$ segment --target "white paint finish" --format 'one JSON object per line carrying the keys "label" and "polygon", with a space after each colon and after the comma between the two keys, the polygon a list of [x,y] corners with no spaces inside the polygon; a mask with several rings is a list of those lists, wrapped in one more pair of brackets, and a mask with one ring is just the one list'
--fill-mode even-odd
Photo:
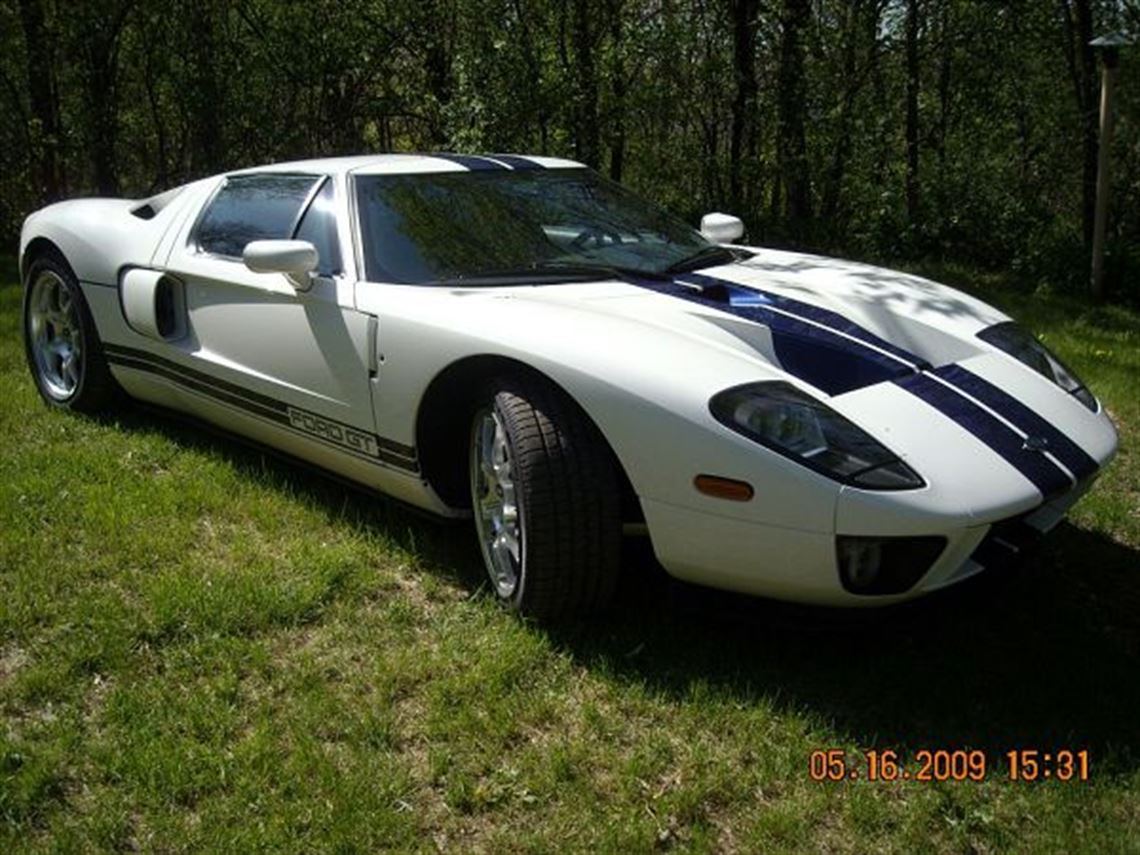
{"label": "white paint finish", "polygon": [[157,289],[165,274],[159,271],[135,268],[123,274],[120,286],[122,309],[127,322],[136,332],[159,341],[166,340],[158,328],[156,309],[157,303]]}
{"label": "white paint finish", "polygon": [[138,203],[130,200],[79,199],[57,203],[28,216],[22,231],[20,248],[21,258],[34,237],[47,238],[62,251],[80,280],[106,285],[117,284],[120,269],[127,266],[148,266],[155,246],[177,212],[178,205],[173,203],[151,220],[142,220],[129,213]]}
{"label": "white paint finish", "polygon": [[299,240],[256,240],[247,243],[243,252],[242,260],[247,269],[255,273],[283,273],[296,290],[307,290],[312,285],[308,277],[317,268],[319,261],[318,252],[311,242]]}
{"label": "white paint finish", "polygon": [[285,402],[361,428],[372,429],[367,382],[367,321],[363,315],[337,306],[327,282],[317,281],[309,292],[298,293],[248,287],[198,275],[185,268],[178,272],[185,277],[192,348],[183,349],[192,366]]}
{"label": "white paint finish", "polygon": [[928,483],[926,487],[915,491],[876,492],[844,487],[837,511],[837,530],[849,534],[928,533],[932,527],[977,525],[1014,516],[1039,504],[1043,497],[1029,480],[972,434],[912,394],[892,383],[884,383],[847,393],[832,400],[833,407],[873,435],[904,460]]}
{"label": "white paint finish", "polygon": [[984,566],[969,557],[989,531],[990,526],[981,526],[974,529],[969,529],[956,541],[948,546],[946,551],[937,563],[934,569],[923,578],[917,587],[918,593],[930,593],[951,586],[985,570]]}
{"label": "white paint finish", "polygon": [[845,260],[752,247],[757,255],[742,265],[701,271],[709,275],[728,274],[727,278],[830,309],[936,365],[962,358],[982,348],[972,337],[981,329],[1009,318],[998,310],[960,291],[917,276]]}
{"label": "white paint finish", "polygon": [[1118,440],[1114,426],[1103,408],[1095,414],[1073,396],[1004,353],[991,348],[990,352],[962,362],[962,366],[1007,392],[1016,390],[1016,398],[1047,421],[1082,448],[1102,465],[1107,464],[1116,451]]}
{"label": "white paint finish", "polygon": [[819,532],[775,528],[642,498],[642,504],[657,559],[670,574],[679,579],[712,587],[777,598],[811,602],[827,605],[859,605],[858,599],[845,592],[839,583],[833,536]]}
{"label": "white paint finish", "polygon": [[191,367],[301,408],[371,432],[374,428],[368,384],[368,318],[354,309],[342,307],[336,281],[316,276],[309,290],[298,292],[285,274],[251,272],[242,262],[201,253],[193,247],[188,222],[168,261],[168,269],[184,281],[190,334],[179,346],[177,357]]}
{"label": "white paint finish", "polygon": [[95,320],[102,341],[116,341],[120,342],[128,340],[150,344],[149,340],[130,329],[122,312],[119,289],[81,282],[81,290]]}
{"label": "white paint finish", "polygon": [[717,212],[703,215],[700,225],[700,232],[707,240],[713,243],[730,244],[740,239],[744,233],[744,224],[739,217]]}
{"label": "white paint finish", "polygon": [[184,240],[191,223],[195,222],[206,201],[211,198],[222,182],[222,176],[214,176],[187,185],[180,194],[181,208],[172,214],[172,221],[155,248],[149,265],[156,268],[165,268],[169,259],[170,254],[178,240]]}

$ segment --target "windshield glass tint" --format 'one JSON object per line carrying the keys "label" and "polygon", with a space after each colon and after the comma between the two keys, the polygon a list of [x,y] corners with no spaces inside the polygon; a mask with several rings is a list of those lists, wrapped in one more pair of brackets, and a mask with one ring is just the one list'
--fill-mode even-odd
{"label": "windshield glass tint", "polygon": [[471,278],[525,276],[527,270],[546,265],[607,265],[651,273],[659,271],[709,245],[697,231],[588,169],[559,169],[555,170],[484,171],[358,176],[357,194],[367,275],[371,281],[430,284]]}

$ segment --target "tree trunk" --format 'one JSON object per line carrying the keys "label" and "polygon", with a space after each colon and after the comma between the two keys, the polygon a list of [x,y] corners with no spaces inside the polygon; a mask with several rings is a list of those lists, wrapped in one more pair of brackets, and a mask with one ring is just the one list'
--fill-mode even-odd
{"label": "tree trunk", "polygon": [[[453,91],[451,67],[452,62],[449,47],[448,33],[452,25],[453,7],[439,0],[432,0],[426,4],[426,21],[429,28],[428,40],[424,58],[424,67],[428,91],[434,98],[442,116],[442,112],[451,102]],[[434,144],[442,146],[448,144],[448,134],[443,121],[434,122],[431,131]]]}
{"label": "tree trunk", "polygon": [[919,45],[919,34],[920,28],[918,0],[907,0],[905,28],[906,106],[905,134],[906,140],[906,167],[905,192],[908,223],[913,226],[919,222],[919,119],[918,104],[920,88]]}
{"label": "tree trunk", "polygon": [[729,196],[735,214],[741,214],[746,210],[742,181],[742,161],[752,127],[756,104],[757,86],[755,70],[755,45],[758,20],[759,0],[730,0],[733,36],[734,97],[732,107],[730,146]]}
{"label": "tree trunk", "polygon": [[199,176],[211,174],[224,168],[224,141],[220,119],[224,109],[223,93],[218,85],[218,38],[216,17],[210,2],[191,2],[189,22],[194,33],[189,46],[194,62],[191,78],[190,109],[191,123],[191,174]]}
{"label": "tree trunk", "polygon": [[607,7],[609,21],[611,45],[610,90],[612,99],[609,141],[610,152],[609,177],[616,182],[621,182],[624,167],[626,140],[625,115],[627,86],[624,51],[623,0],[609,0]]}
{"label": "tree trunk", "polygon": [[[859,19],[862,8],[862,0],[848,0],[845,11],[843,49],[841,66],[843,89],[835,136],[836,142],[823,190],[821,212],[825,227],[835,231],[835,221],[838,216],[846,167],[852,151],[851,120],[857,95],[862,87],[862,76],[858,74],[856,61],[859,31]],[[876,25],[878,18],[876,10],[875,15]]]}
{"label": "tree trunk", "polygon": [[117,90],[118,60],[118,44],[127,9],[124,7],[112,13],[100,9],[88,23],[82,36],[81,58],[84,66],[87,122],[87,143],[90,154],[95,188],[101,196],[119,196],[119,186],[116,154],[118,123]]}
{"label": "tree trunk", "polygon": [[594,34],[591,24],[593,13],[589,0],[573,0],[571,33],[575,70],[575,125],[574,142],[576,159],[597,169],[600,159],[600,137],[598,117],[598,88],[594,47]]}
{"label": "tree trunk", "polygon": [[1082,147],[1082,234],[1086,246],[1091,245],[1094,228],[1099,132],[1096,62],[1095,51],[1089,44],[1093,37],[1093,19],[1090,0],[1060,0],[1062,18],[1065,34],[1066,58],[1068,63],[1080,120]]}
{"label": "tree trunk", "polygon": [[61,127],[53,46],[54,40],[47,31],[43,6],[39,0],[20,0],[19,7],[24,38],[29,101],[32,116],[37,126],[32,136],[36,189],[40,202],[49,202],[61,198],[65,190],[65,182],[60,154],[61,140]]}
{"label": "tree trunk", "polygon": [[539,62],[529,21],[521,0],[512,0],[514,15],[518,25],[522,52],[534,99],[534,112],[539,136],[540,154],[548,154],[549,124],[549,114],[546,98],[543,93],[542,67]]}
{"label": "tree trunk", "polygon": [[807,239],[811,220],[811,193],[805,132],[806,90],[805,84],[803,34],[811,20],[811,0],[784,0],[777,98],[778,128],[777,157],[784,189],[786,219],[790,236],[798,242]]}

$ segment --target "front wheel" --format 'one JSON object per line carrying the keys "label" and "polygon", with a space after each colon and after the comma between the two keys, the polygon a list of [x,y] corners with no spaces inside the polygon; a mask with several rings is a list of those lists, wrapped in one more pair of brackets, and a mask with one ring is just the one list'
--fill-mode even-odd
{"label": "front wheel", "polygon": [[484,562],[498,600],[525,616],[546,620],[600,610],[612,599],[618,573],[621,548],[620,485],[611,451],[591,421],[567,397],[542,382],[511,378],[492,383],[474,417],[469,450],[470,480],[475,523]]}

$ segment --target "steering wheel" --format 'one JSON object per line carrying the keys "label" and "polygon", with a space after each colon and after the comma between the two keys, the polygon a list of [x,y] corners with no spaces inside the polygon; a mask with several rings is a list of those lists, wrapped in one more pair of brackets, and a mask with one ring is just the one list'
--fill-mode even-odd
{"label": "steering wheel", "polygon": [[589,248],[590,243],[593,242],[593,247],[599,249],[605,246],[622,244],[622,238],[618,232],[596,226],[589,226],[581,231],[570,243],[573,248],[581,250]]}

